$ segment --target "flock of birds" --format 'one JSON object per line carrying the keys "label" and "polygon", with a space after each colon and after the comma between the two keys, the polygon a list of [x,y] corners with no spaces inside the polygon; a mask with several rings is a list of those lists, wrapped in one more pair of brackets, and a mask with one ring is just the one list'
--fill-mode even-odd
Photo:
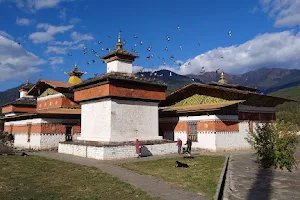
{"label": "flock of birds", "polygon": [[[156,58],[162,62],[162,65],[167,65],[167,62],[172,62],[178,67],[184,66],[187,67],[191,65],[191,62],[187,62],[184,64],[178,60],[176,59],[174,55],[171,55],[167,57],[164,57],[159,55],[155,55],[153,48],[151,45],[144,47],[145,45],[144,41],[140,39],[140,37],[134,34],[133,37],[134,43],[132,47],[126,47],[127,43],[126,39],[122,38],[122,42],[123,48],[127,50],[131,49],[130,52],[140,57],[141,58],[139,55],[138,49],[142,48],[146,50],[146,55],[144,58],[147,62]],[[100,62],[105,63],[101,58],[99,54],[96,50],[91,48],[90,51],[88,47],[83,47],[82,52],[85,55],[90,55],[91,52],[92,54],[92,58],[91,58],[87,61],[86,62],[87,65],[93,64],[100,61]],[[102,47],[98,49],[103,53],[101,54],[106,54],[110,52],[116,48],[116,46],[112,47],[113,48],[105,47],[102,41],[98,41],[97,44]],[[164,75],[162,74],[157,74],[156,72],[152,71],[151,70],[150,75],[151,76],[155,76],[159,77]],[[205,68],[203,65],[199,70],[199,75],[204,74],[205,72]],[[167,42],[167,44],[170,44],[172,40],[170,36],[166,35],[165,39]],[[168,47],[169,45],[166,45],[164,49],[165,52],[169,52],[170,49]],[[178,49],[182,50],[183,49],[182,45],[178,45]],[[177,25],[177,31],[181,31],[181,27]],[[228,31],[228,35],[232,37],[232,31]],[[134,66],[140,67],[139,63],[135,63]],[[144,68],[141,68],[140,72],[145,72]],[[72,57],[72,55],[69,51],[68,56],[68,57]],[[197,42],[196,45],[199,46],[201,45],[200,42]],[[113,38],[109,34],[108,39],[109,39]],[[172,76],[172,73],[170,72],[169,76]],[[118,32],[122,33],[122,29]],[[156,65],[152,64],[152,68]],[[217,69],[216,72],[217,74],[219,69]],[[96,76],[99,74],[93,74]],[[224,58],[223,56],[220,58]],[[151,65],[150,63],[148,66]]]}

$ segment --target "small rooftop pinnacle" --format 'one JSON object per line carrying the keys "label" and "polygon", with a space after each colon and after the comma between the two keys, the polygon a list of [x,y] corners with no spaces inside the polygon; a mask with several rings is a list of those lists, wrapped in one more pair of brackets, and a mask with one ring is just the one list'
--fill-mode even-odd
{"label": "small rooftop pinnacle", "polygon": [[[134,59],[138,57],[138,56],[133,54],[129,52],[124,49],[123,50],[123,46],[120,34],[120,32],[118,36],[118,41],[116,45],[116,49],[115,49],[106,55],[101,58],[106,62],[113,61],[108,59],[115,56],[118,57],[115,59],[122,59],[134,61]],[[114,58],[113,60],[115,60]]]}
{"label": "small rooftop pinnacle", "polygon": [[226,81],[225,76],[223,69],[222,70],[220,80],[219,79],[218,83],[227,83],[227,79]]}
{"label": "small rooftop pinnacle", "polygon": [[82,83],[81,75],[82,77],[82,75],[87,73],[88,72],[83,72],[79,71],[77,65],[75,64],[72,71],[68,72],[65,72],[65,74],[68,74],[70,76],[69,81],[69,83],[73,84],[77,84]]}

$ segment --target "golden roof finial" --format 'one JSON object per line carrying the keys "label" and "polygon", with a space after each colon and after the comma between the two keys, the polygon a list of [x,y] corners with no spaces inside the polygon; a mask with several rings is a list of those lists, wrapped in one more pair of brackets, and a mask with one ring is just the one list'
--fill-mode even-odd
{"label": "golden roof finial", "polygon": [[117,49],[122,49],[122,46],[124,45],[122,45],[120,32],[119,32],[117,45]]}
{"label": "golden roof finial", "polygon": [[222,83],[226,83],[227,81],[225,79],[225,74],[222,68],[221,77],[220,75],[220,80],[217,82]]}

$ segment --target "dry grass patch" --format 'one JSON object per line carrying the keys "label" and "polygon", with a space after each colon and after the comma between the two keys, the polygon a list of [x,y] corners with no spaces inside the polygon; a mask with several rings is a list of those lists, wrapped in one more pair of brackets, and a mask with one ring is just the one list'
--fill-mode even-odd
{"label": "dry grass patch", "polygon": [[40,200],[73,199],[95,199],[99,200],[116,199],[128,200],[135,199],[141,199],[148,200],[152,199],[151,197],[142,191],[135,188],[129,184],[125,183],[110,175],[102,172],[97,168],[82,166],[78,165],[45,158],[37,156],[30,156],[24,157],[16,155],[17,156],[0,156],[0,161],[1,165],[0,170],[0,199],[12,200],[19,199],[36,199]]}
{"label": "dry grass patch", "polygon": [[[182,157],[163,159],[151,161],[142,161],[127,163],[123,163],[119,165],[122,167],[143,174],[151,175],[162,179],[171,184],[174,184],[179,186],[186,190],[192,191],[204,195],[212,196],[215,194],[220,174],[223,168],[225,157],[221,156],[198,156],[193,159],[183,159]],[[186,163],[191,167],[188,168],[175,168],[175,161],[177,160],[181,162]]]}

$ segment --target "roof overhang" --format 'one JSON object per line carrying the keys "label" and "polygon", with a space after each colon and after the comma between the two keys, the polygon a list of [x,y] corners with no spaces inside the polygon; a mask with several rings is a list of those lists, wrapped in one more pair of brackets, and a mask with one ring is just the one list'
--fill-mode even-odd
{"label": "roof overhang", "polygon": [[231,106],[237,104],[242,103],[246,100],[232,100],[234,101],[220,102],[222,103],[204,104],[188,106],[174,106],[164,107],[160,107],[159,110],[163,112],[172,112],[181,113],[198,112],[215,111],[225,107]]}

